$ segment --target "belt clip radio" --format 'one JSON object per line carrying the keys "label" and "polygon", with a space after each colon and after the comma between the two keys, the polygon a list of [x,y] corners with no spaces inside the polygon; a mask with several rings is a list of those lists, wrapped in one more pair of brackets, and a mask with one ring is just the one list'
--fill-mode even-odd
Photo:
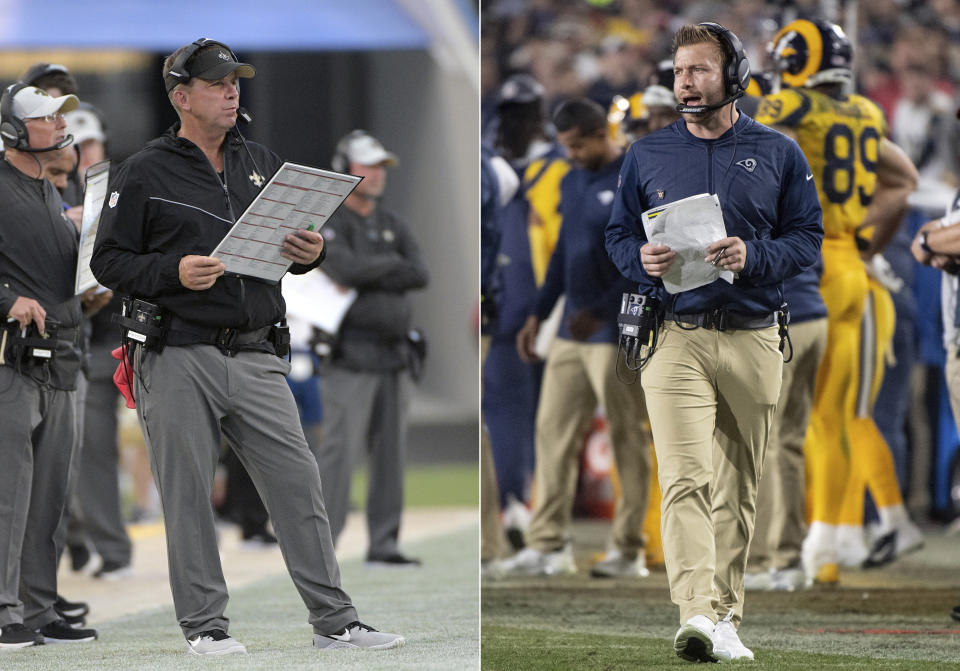
{"label": "belt clip radio", "polygon": [[44,334],[40,334],[35,324],[31,321],[26,328],[17,328],[16,321],[10,318],[3,334],[3,356],[0,356],[0,364],[8,355],[11,360],[24,364],[30,362],[38,364],[46,363],[54,359],[57,339],[59,322],[46,320],[44,326]]}
{"label": "belt clip radio", "polygon": [[624,352],[626,365],[631,371],[638,371],[646,364],[656,348],[660,324],[662,320],[661,303],[656,297],[623,292],[620,313],[618,317],[619,349]]}
{"label": "belt clip radio", "polygon": [[111,321],[120,325],[123,330],[123,339],[125,344],[140,344],[150,351],[161,352],[165,344],[168,325],[164,310],[160,306],[138,299],[127,297],[122,300],[120,313],[111,315]]}
{"label": "belt clip radio", "polygon": [[787,303],[783,302],[777,312],[778,334],[780,338],[779,349],[782,355],[788,344],[790,349],[789,354],[784,356],[784,362],[788,363],[792,360],[793,354],[793,350],[792,343],[790,339],[788,326],[790,321],[790,314]]}
{"label": "belt clip radio", "polygon": [[272,343],[277,357],[284,358],[288,358],[291,352],[290,343],[291,342],[290,329],[284,317],[279,324],[272,325],[268,337],[268,341]]}

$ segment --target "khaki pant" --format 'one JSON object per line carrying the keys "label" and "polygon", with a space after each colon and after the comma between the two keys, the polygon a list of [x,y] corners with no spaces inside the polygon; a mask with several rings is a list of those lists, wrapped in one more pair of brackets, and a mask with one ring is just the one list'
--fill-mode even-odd
{"label": "khaki pant", "polygon": [[949,394],[949,398],[952,411],[957,426],[960,426],[960,359],[958,359],[958,346],[952,345],[947,348],[947,353],[945,371],[945,376]]}
{"label": "khaki pant", "polygon": [[757,510],[753,540],[750,546],[748,563],[752,571],[791,566],[799,562],[801,546],[805,535],[804,443],[812,407],[817,371],[825,350],[827,334],[827,318],[821,318],[790,325],[793,358],[783,368],[781,391],[767,448],[757,498]]}
{"label": "khaki pant", "polygon": [[[503,531],[500,519],[499,498],[495,468],[489,436],[481,417],[481,445],[480,478],[481,521],[480,556],[481,560],[485,561],[499,558],[504,554]],[[482,369],[490,343],[490,336],[481,336],[481,352],[480,369]]]}
{"label": "khaki pant", "polygon": [[[578,458],[586,431],[598,404],[605,408],[611,445],[623,493],[617,501],[612,528],[612,544],[627,558],[635,558],[644,546],[642,530],[649,494],[650,448],[648,434],[644,426],[646,415],[640,382],[629,385],[618,380],[616,369],[617,345],[602,343],[583,343],[557,338],[551,346],[546,362],[536,420],[536,461],[534,477],[535,505],[527,536],[528,545],[543,552],[557,551],[568,541],[578,470]],[[633,380],[634,374],[626,372],[624,378]]]}
{"label": "khaki pant", "polygon": [[662,329],[659,346],[641,376],[655,444],[662,495],[662,538],[672,601],[679,605],[681,623],[698,614],[715,620],[734,609],[733,623],[738,624],[742,615],[744,569],[754,524],[757,486],[781,385],[782,359],[776,327],[719,332],[702,328],[683,328],[669,321]]}

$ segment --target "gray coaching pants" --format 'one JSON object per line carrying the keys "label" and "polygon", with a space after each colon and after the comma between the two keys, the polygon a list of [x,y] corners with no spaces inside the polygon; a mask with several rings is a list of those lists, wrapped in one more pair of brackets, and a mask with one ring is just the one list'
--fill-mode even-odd
{"label": "gray coaching pants", "polygon": [[80,462],[77,477],[77,495],[87,536],[104,560],[120,566],[130,564],[133,546],[125,528],[120,501],[118,469],[118,416],[117,401],[119,393],[111,378],[117,363],[105,348],[96,345],[91,348],[90,374],[85,402],[81,408],[85,416],[82,426],[82,442]]}
{"label": "gray coaching pants", "polygon": [[316,633],[329,634],[358,619],[348,595],[341,589],[339,570],[323,500],[318,466],[304,439],[293,397],[285,380],[290,364],[272,354],[244,351],[231,358],[210,344],[165,348],[161,354],[139,350],[135,361],[137,409],[163,510],[166,532],[170,581],[178,621],[186,637],[212,628],[227,630],[229,622],[224,613],[228,597],[220,562],[210,497],[222,432],[251,476],[270,515],[289,572],[309,612],[308,620]]}
{"label": "gray coaching pants", "polygon": [[355,460],[364,453],[369,457],[366,511],[369,536],[368,556],[383,557],[396,552],[403,505],[403,481],[407,428],[407,414],[411,383],[407,371],[372,372],[351,370],[331,364],[323,373],[324,436],[316,455],[320,468],[334,540],[344,528],[349,508],[351,476]]}
{"label": "gray coaching pants", "polygon": [[0,627],[20,621],[34,630],[60,618],[52,608],[56,598],[58,554],[54,536],[66,504],[68,477],[75,430],[75,392],[42,388],[32,380],[3,364],[0,368],[0,481]]}

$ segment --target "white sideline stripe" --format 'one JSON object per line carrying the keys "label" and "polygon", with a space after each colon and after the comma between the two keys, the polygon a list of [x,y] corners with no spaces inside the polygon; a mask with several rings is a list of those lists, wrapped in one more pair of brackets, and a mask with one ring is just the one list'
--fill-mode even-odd
{"label": "white sideline stripe", "polygon": [[174,201],[158,197],[149,197],[148,200],[154,200],[163,202],[174,205],[178,205],[199,211],[212,217],[229,224],[233,225],[234,222],[223,218],[201,208],[188,204],[182,202]]}

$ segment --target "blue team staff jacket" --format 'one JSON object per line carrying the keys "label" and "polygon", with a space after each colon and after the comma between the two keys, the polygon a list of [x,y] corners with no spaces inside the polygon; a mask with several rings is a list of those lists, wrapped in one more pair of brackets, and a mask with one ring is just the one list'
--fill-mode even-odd
{"label": "blue team staff jacket", "polygon": [[[627,278],[638,283],[638,292],[658,297],[670,312],[699,313],[721,308],[750,315],[770,314],[783,303],[782,282],[812,266],[818,260],[823,233],[820,204],[808,164],[796,141],[741,114],[735,125],[720,137],[707,141],[690,134],[683,119],[634,143],[628,151],[620,173],[620,182],[605,231],[606,247],[613,262]],[[660,279],[649,276],[642,267],[639,250],[647,241],[640,218],[643,211],[702,193],[718,194],[727,235],[741,237],[747,248],[746,265],[732,285],[724,280],[673,295],[667,294]]]}

